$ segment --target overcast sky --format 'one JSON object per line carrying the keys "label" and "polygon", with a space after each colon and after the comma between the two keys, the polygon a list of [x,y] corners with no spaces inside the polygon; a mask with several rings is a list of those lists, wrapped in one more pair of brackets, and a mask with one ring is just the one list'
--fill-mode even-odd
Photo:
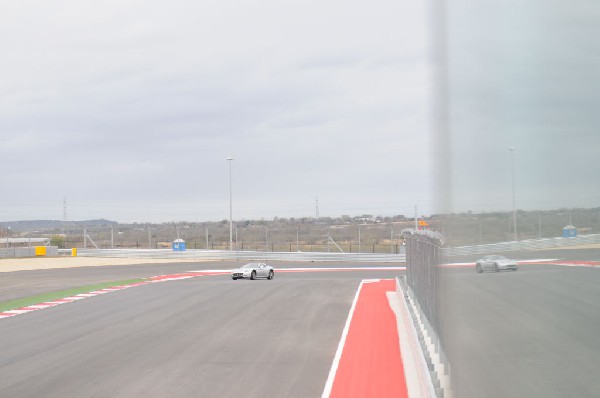
{"label": "overcast sky", "polygon": [[227,156],[233,156],[233,219],[314,216],[317,196],[321,216],[413,214],[415,203],[424,215],[436,211],[433,186],[442,179],[452,180],[451,197],[456,210],[510,210],[509,146],[515,146],[518,208],[599,206],[599,93],[598,5],[588,0],[575,7],[553,1],[493,2],[486,6],[464,0],[453,3],[449,16],[450,148],[439,148],[452,153],[452,168],[437,169],[431,155],[437,142],[431,134],[434,89],[432,67],[431,10],[421,1],[268,1],[59,1],[4,2],[0,7],[0,138],[0,166],[2,171],[0,221],[27,219],[63,219],[63,197],[67,198],[68,220],[103,218],[124,222],[199,221],[229,218],[229,174]]}
{"label": "overcast sky", "polygon": [[511,159],[508,147],[514,147],[516,208],[526,210],[583,207],[600,207],[600,23],[600,2],[588,0],[566,2],[559,0],[497,0],[481,2],[468,0],[456,0],[449,9],[448,41],[452,167],[452,195],[455,209],[470,209],[474,212],[511,209],[512,205]]}
{"label": "overcast sky", "polygon": [[415,203],[431,209],[428,128],[428,98],[431,92],[427,41],[428,15],[419,1],[251,1],[63,1],[4,2],[0,8],[0,45],[2,52],[0,91],[0,164],[3,170],[0,220],[31,219],[62,219],[63,197],[67,197],[68,219],[76,220],[100,217],[121,221],[221,220],[229,217],[228,155],[233,157],[234,219],[313,216],[318,196],[321,216],[411,213]]}

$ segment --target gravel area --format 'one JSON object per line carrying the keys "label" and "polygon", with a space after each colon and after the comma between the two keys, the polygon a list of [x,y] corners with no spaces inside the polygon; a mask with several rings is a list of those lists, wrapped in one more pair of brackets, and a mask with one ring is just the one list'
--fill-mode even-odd
{"label": "gravel area", "polygon": [[8,272],[34,270],[57,269],[66,268],[104,266],[127,265],[150,264],[185,263],[196,263],[200,262],[199,260],[163,259],[147,259],[139,258],[135,259],[121,258],[104,258],[82,257],[38,257],[34,258],[0,259],[0,272]]}

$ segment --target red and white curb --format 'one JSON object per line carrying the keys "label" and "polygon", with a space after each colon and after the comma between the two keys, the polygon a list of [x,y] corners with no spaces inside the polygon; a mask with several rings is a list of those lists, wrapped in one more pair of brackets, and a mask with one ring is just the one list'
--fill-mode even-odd
{"label": "red and white curb", "polygon": [[362,280],[358,288],[348,315],[323,393],[322,398],[376,397],[381,398],[408,398],[403,361],[395,315],[388,301],[387,293],[395,290],[395,280]]}
{"label": "red and white curb", "polygon": [[[156,283],[171,281],[183,280],[201,276],[208,276],[229,274],[232,270],[207,270],[189,271],[184,273],[153,276],[143,281],[124,285],[110,287],[71,296],[11,310],[0,312],[0,319],[7,318],[32,312],[92,297],[126,289],[133,287],[146,285]],[[338,271],[357,271],[372,270],[376,271],[387,270],[392,271],[405,270],[405,267],[339,267],[335,268],[295,268],[277,269],[277,273],[282,272],[315,272]]]}
{"label": "red and white curb", "polygon": [[32,312],[57,306],[63,304],[93,297],[134,287],[169,281],[189,279],[199,276],[217,275],[230,271],[214,272],[206,271],[200,272],[190,272],[182,274],[162,275],[150,277],[143,281],[134,283],[110,287],[92,291],[36,304],[16,309],[0,312],[0,319],[7,318]]}

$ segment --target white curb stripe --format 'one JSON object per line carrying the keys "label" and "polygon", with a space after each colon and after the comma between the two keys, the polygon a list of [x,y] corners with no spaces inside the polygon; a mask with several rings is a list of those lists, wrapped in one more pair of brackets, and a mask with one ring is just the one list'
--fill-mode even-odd
{"label": "white curb stripe", "polygon": [[348,315],[338,346],[329,374],[328,378],[326,382],[324,390],[322,394],[322,398],[329,398],[332,388],[335,377],[347,336],[358,298],[362,289],[363,281],[361,281],[357,290]]}

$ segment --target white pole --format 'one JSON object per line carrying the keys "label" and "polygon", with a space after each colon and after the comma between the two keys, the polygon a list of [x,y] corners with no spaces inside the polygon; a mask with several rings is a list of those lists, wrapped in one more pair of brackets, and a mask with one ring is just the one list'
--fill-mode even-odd
{"label": "white pole", "polygon": [[359,225],[358,232],[358,253],[361,253],[361,230]]}
{"label": "white pole", "polygon": [[391,248],[391,254],[394,254],[394,250],[393,237],[393,227],[391,230],[391,236],[390,234],[391,238],[390,240]]}
{"label": "white pole", "polygon": [[511,157],[511,163],[512,185],[512,196],[513,216],[514,238],[515,242],[516,240],[517,242],[518,238],[516,219],[516,211],[515,188],[515,176],[514,157],[514,153],[515,147],[509,147],[508,150],[510,151]]}
{"label": "white pole", "polygon": [[209,239],[208,228],[206,225],[205,229],[206,237],[206,250],[210,249],[209,248]]}
{"label": "white pole", "polygon": [[148,233],[149,245],[149,249],[151,249],[151,229],[149,225],[148,228]]}
{"label": "white pole", "polygon": [[110,225],[111,231],[111,248],[114,248],[114,230],[112,225]]}
{"label": "white pole", "polygon": [[265,243],[265,251],[268,252],[268,229],[265,229],[265,234],[266,238]]}
{"label": "white pole", "polygon": [[85,227],[83,233],[84,237],[83,235],[84,239],[84,248],[87,248],[87,233]]}
{"label": "white pole", "polygon": [[237,251],[238,247],[238,229],[236,226],[235,231],[235,248]]}
{"label": "white pole", "polygon": [[297,234],[296,245],[297,252],[299,252],[299,228],[297,225],[296,230]]}
{"label": "white pole", "polygon": [[231,251],[233,248],[233,232],[232,211],[232,164],[233,158],[231,157],[226,158],[229,162],[229,185],[230,207],[230,235],[229,250]]}

